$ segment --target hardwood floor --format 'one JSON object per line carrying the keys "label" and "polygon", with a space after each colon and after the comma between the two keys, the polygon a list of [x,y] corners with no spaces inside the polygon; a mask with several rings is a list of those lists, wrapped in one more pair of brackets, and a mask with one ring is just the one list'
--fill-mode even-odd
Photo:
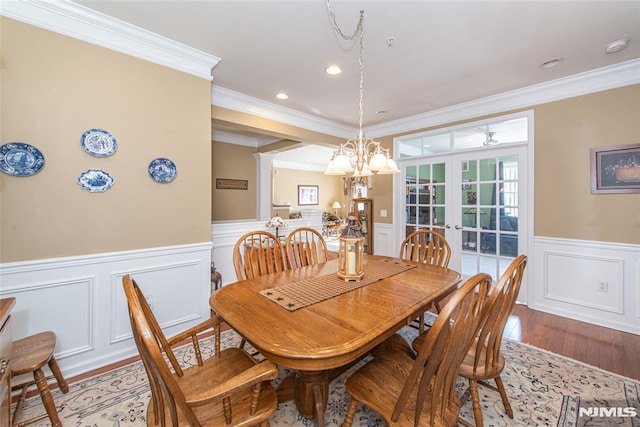
{"label": "hardwood floor", "polygon": [[640,335],[623,332],[533,310],[523,305],[516,305],[505,328],[504,336],[514,340],[532,345],[621,375],[640,380]]}

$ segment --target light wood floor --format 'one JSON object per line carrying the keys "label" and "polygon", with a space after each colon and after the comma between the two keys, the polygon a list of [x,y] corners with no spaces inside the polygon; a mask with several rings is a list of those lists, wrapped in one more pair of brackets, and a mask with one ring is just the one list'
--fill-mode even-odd
{"label": "light wood floor", "polygon": [[533,310],[523,305],[516,305],[505,328],[504,336],[524,343],[575,359],[588,364],[635,379],[640,379],[640,335],[623,332]]}
{"label": "light wood floor", "polygon": [[[575,359],[594,366],[632,378],[640,380],[640,336],[561,317],[530,309],[522,305],[516,305],[505,329],[504,336],[524,343]],[[134,361],[138,358],[131,358],[112,365],[67,380],[70,384]]]}

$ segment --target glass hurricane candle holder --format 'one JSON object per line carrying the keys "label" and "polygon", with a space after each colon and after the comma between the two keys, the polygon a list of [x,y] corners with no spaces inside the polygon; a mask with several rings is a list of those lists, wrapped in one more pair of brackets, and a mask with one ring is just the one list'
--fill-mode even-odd
{"label": "glass hurricane candle holder", "polygon": [[364,237],[357,237],[341,236],[339,239],[339,248],[338,253],[339,255],[337,276],[345,281],[360,281],[364,275],[363,267],[364,249]]}

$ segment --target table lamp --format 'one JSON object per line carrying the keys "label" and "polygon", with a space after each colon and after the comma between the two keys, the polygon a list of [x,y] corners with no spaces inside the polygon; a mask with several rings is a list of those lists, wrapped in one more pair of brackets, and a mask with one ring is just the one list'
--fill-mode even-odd
{"label": "table lamp", "polygon": [[341,209],[341,204],[337,201],[335,201],[332,206],[333,210],[334,208],[335,214],[338,218],[339,217],[338,213],[338,209]]}
{"label": "table lamp", "polygon": [[276,237],[279,238],[279,233],[278,235],[279,228],[284,227],[288,226],[287,225],[283,219],[279,216],[275,216],[269,220],[266,224],[267,227],[276,229]]}

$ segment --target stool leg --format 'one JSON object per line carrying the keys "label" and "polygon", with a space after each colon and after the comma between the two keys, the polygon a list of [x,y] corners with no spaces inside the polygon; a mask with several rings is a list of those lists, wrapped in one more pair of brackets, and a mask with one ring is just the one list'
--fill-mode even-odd
{"label": "stool leg", "polygon": [[39,370],[34,371],[34,378],[41,397],[42,401],[50,420],[53,427],[62,427],[62,424],[59,419],[56,409],[55,403],[49,389],[47,381],[45,376],[42,370],[38,369]]}
{"label": "stool leg", "polygon": [[67,382],[64,378],[55,358],[52,356],[48,363],[50,369],[57,381],[59,387],[63,393],[67,393],[69,390]]}

